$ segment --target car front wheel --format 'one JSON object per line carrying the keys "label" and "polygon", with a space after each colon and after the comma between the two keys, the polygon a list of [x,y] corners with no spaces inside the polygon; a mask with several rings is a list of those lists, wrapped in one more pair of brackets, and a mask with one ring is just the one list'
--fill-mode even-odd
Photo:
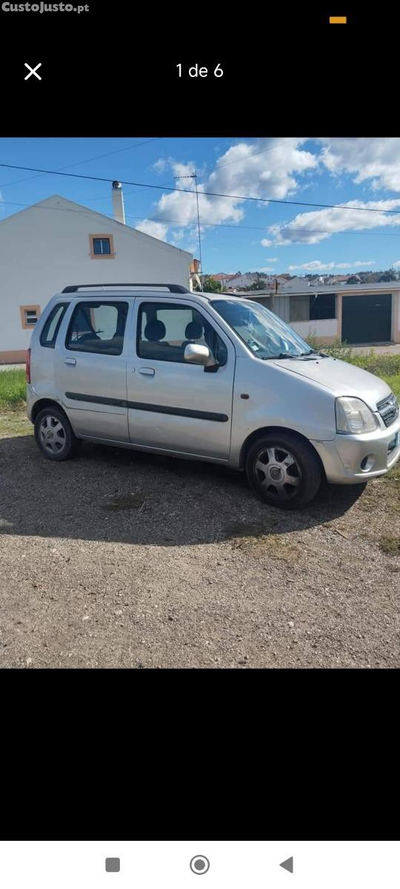
{"label": "car front wheel", "polygon": [[319,459],[311,445],[294,435],[282,433],[270,433],[261,437],[250,447],[246,460],[246,474],[251,487],[258,498],[264,502],[282,509],[293,509],[303,507],[313,499],[319,489],[323,475]]}

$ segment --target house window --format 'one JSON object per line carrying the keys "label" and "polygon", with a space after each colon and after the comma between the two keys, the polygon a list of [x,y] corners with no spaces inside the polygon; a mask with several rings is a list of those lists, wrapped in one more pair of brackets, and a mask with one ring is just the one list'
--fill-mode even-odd
{"label": "house window", "polygon": [[40,315],[40,306],[36,305],[36,306],[29,305],[31,306],[20,306],[20,312],[21,320],[23,329],[30,329],[34,327]]}
{"label": "house window", "polygon": [[336,319],[336,294],[318,294],[320,295],[310,296],[310,320],[315,320]]}
{"label": "house window", "polygon": [[295,322],[308,321],[310,318],[310,295],[301,295],[299,296],[291,296],[290,301],[290,322]]}
{"label": "house window", "polygon": [[109,234],[95,234],[93,235],[89,235],[90,249],[90,255],[92,259],[106,259],[114,258],[115,254],[114,249],[113,236]]}
{"label": "house window", "polygon": [[93,238],[93,251],[95,255],[103,255],[107,254],[108,255],[111,253],[110,242],[109,238]]}
{"label": "house window", "polygon": [[290,298],[290,322],[315,321],[319,320],[336,319],[336,294],[314,294],[310,295],[306,295],[295,295]]}

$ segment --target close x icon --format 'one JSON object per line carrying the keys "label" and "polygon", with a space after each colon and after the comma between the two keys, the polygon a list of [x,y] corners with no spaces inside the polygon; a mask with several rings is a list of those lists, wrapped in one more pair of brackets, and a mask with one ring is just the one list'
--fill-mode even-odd
{"label": "close x icon", "polygon": [[36,66],[31,66],[29,63],[25,62],[24,65],[28,72],[24,78],[25,82],[26,81],[33,77],[40,81],[42,80],[42,76],[38,74],[38,70],[42,67],[42,63],[40,62],[35,65]]}

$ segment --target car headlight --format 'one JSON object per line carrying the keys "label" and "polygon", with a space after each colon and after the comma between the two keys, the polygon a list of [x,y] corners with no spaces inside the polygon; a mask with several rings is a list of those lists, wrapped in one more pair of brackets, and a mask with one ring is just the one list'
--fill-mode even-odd
{"label": "car headlight", "polygon": [[375,416],[368,406],[360,398],[346,397],[340,397],[336,399],[336,426],[337,432],[342,433],[353,434],[371,432],[375,430],[378,424]]}

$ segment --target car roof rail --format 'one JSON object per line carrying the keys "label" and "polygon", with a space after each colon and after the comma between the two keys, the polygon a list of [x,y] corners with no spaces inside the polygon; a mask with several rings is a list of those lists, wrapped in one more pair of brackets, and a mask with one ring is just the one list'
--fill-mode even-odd
{"label": "car roof rail", "polygon": [[156,283],[151,283],[146,282],[142,283],[112,283],[92,284],[70,285],[66,287],[62,290],[62,293],[73,293],[85,288],[95,290],[109,288],[120,288],[124,287],[135,288],[166,288],[172,293],[191,293],[188,289],[183,286],[178,284]]}

